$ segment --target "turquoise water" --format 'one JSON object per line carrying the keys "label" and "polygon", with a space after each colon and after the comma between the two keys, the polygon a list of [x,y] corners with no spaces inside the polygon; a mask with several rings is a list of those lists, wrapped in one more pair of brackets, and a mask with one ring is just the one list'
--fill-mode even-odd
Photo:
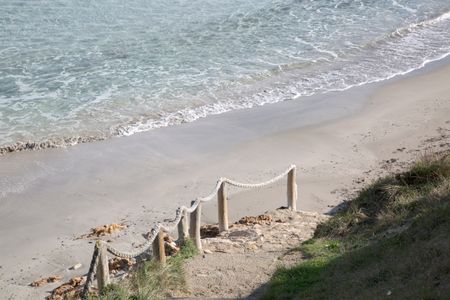
{"label": "turquoise water", "polygon": [[293,99],[301,102],[301,96],[348,88],[353,86],[384,79],[419,68],[427,62],[441,58],[450,53],[450,0],[337,1],[333,0],[302,1],[234,0],[179,0],[167,1],[133,0],[78,1],[62,0],[2,0],[0,4],[0,147],[23,141],[49,141],[67,137],[107,137],[115,135],[127,135],[154,128],[192,121],[198,118],[231,110]]}

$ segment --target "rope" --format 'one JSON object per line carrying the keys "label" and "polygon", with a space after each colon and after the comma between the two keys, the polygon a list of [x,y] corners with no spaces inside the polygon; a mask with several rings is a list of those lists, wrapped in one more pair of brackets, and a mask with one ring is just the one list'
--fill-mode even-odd
{"label": "rope", "polygon": [[260,183],[251,184],[247,183],[242,183],[225,178],[222,179],[222,181],[227,183],[233,186],[241,188],[258,188],[272,184],[280,180],[284,177],[292,170],[296,169],[296,165],[292,165],[282,173],[275,177],[267,181]]}
{"label": "rope", "polygon": [[94,277],[94,273],[97,266],[98,261],[99,249],[99,243],[97,242],[94,248],[93,256],[92,257],[89,270],[87,276],[86,282],[83,289],[81,296],[81,299],[86,300],[88,297],[89,289],[92,283]]}
{"label": "rope", "polygon": [[216,185],[212,192],[207,196],[206,197],[198,198],[199,199],[203,202],[209,201],[214,198],[217,194],[219,190],[222,183],[227,183],[233,186],[241,188],[258,188],[272,184],[280,180],[285,176],[292,170],[293,170],[297,169],[295,165],[290,165],[284,172],[269,180],[261,183],[253,183],[255,184],[247,183],[242,183],[226,178],[221,178],[218,180]]}
{"label": "rope", "polygon": [[128,258],[128,259],[139,256],[147,252],[148,252],[152,245],[152,244],[160,230],[160,224],[156,224],[151,230],[151,233],[145,244],[140,248],[142,249],[132,252],[125,252],[117,249],[108,244],[106,245],[107,251],[116,256],[122,258]]}
{"label": "rope", "polygon": [[145,244],[140,249],[133,252],[126,252],[119,250],[108,244],[106,246],[109,253],[121,258],[131,258],[139,256],[149,251],[152,246],[152,244],[160,231],[169,232],[175,229],[182,217],[184,212],[191,213],[195,211],[200,203],[207,202],[215,198],[222,184],[226,183],[239,188],[258,188],[272,184],[280,180],[288,174],[292,170],[296,169],[296,165],[290,165],[284,172],[269,180],[261,183],[242,183],[226,178],[220,178],[217,182],[215,187],[211,193],[205,197],[198,198],[192,203],[191,207],[182,206],[177,209],[175,218],[165,224],[158,223],[153,226],[150,232],[151,233]]}
{"label": "rope", "polygon": [[[275,177],[267,181],[260,183],[242,183],[226,178],[221,178],[217,181],[216,185],[211,193],[205,197],[197,198],[190,207],[182,206],[177,209],[176,212],[175,218],[165,224],[157,223],[151,228],[150,235],[145,244],[140,249],[133,252],[125,252],[117,249],[108,244],[106,246],[107,251],[116,256],[122,258],[131,258],[139,256],[149,251],[152,246],[152,244],[160,231],[170,232],[175,229],[185,212],[190,213],[194,212],[196,210],[200,203],[207,202],[215,198],[222,184],[226,183],[239,188],[258,188],[272,184],[280,180],[292,170],[296,169],[296,165],[292,165],[282,173]],[[86,281],[81,297],[83,300],[87,299],[90,287],[94,278],[94,274],[98,263],[98,257],[100,244],[98,240],[95,246]]]}

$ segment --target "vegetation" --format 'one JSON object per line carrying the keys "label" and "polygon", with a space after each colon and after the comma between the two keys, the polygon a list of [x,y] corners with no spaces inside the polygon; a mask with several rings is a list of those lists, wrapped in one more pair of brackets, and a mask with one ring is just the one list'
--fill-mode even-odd
{"label": "vegetation", "polygon": [[298,247],[305,259],[293,268],[280,268],[270,281],[263,299],[381,299],[385,298],[400,299],[450,299],[450,154],[424,157],[405,172],[380,179],[366,188],[340,212],[318,227],[313,238]]}
{"label": "vegetation", "polygon": [[117,283],[108,285],[106,289],[98,296],[91,297],[92,300],[153,300],[166,299],[169,291],[176,289],[181,289],[185,288],[185,279],[182,265],[184,260],[197,255],[198,251],[192,241],[188,240],[178,253],[168,259],[166,264],[162,265],[158,262],[154,260],[145,262],[136,269],[128,278]]}

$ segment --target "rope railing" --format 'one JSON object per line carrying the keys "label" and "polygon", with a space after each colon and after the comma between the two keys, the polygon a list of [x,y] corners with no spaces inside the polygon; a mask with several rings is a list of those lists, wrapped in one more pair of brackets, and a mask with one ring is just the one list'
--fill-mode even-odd
{"label": "rope railing", "polygon": [[[177,209],[174,220],[163,223],[156,223],[152,227],[145,243],[140,249],[128,252],[120,250],[102,241],[98,241],[95,245],[94,251],[82,296],[82,299],[87,299],[90,287],[94,279],[94,274],[96,274],[98,287],[101,291],[109,282],[109,273],[107,252],[117,257],[128,259],[138,257],[149,252],[151,248],[154,256],[161,262],[164,263],[165,259],[163,234],[172,231],[177,227],[180,243],[189,238],[193,240],[199,251],[203,251],[200,238],[201,212],[202,203],[210,201],[217,196],[218,202],[218,208],[219,230],[221,232],[228,230],[228,214],[226,188],[226,184],[240,188],[258,188],[270,185],[288,176],[287,185],[287,196],[288,208],[295,211],[297,198],[296,169],[296,165],[291,165],[285,171],[271,179],[260,183],[242,183],[226,178],[219,178],[212,192],[207,196],[198,198],[192,202],[190,207],[182,206]],[[190,219],[188,223],[188,214]]]}

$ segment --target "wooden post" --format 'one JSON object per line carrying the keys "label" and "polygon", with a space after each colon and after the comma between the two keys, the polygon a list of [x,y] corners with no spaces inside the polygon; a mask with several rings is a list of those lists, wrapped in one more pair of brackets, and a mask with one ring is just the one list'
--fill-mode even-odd
{"label": "wooden post", "polygon": [[153,254],[156,260],[158,260],[161,264],[165,264],[166,260],[165,250],[164,239],[165,234],[161,229],[153,242],[152,246],[153,250]]}
{"label": "wooden post", "polygon": [[183,245],[189,237],[189,228],[187,211],[185,209],[182,213],[182,216],[180,221],[178,224],[178,236],[180,245]]}
{"label": "wooden post", "polygon": [[[190,218],[190,226],[189,231],[191,239],[194,241],[197,248],[200,252],[202,251],[201,238],[200,232],[201,220],[201,202],[200,202],[197,207],[195,211],[191,213]],[[192,204],[196,201],[192,201],[191,206]]]}
{"label": "wooden post", "polygon": [[297,193],[296,174],[296,170],[295,168],[291,170],[288,173],[287,188],[288,208],[294,211],[296,211]]}
{"label": "wooden post", "polygon": [[227,231],[229,229],[228,222],[228,212],[227,199],[225,187],[225,182],[222,182],[222,183],[218,191],[218,214],[219,232]]}
{"label": "wooden post", "polygon": [[97,241],[97,245],[99,252],[97,268],[96,272],[97,282],[98,288],[100,292],[108,285],[110,281],[109,274],[109,269],[107,253],[106,245],[101,241]]}

